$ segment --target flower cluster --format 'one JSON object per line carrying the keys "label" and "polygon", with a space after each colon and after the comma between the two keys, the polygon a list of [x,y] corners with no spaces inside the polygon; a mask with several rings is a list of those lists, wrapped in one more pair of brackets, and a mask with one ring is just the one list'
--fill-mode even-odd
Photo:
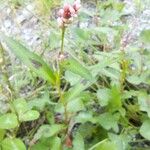
{"label": "flower cluster", "polygon": [[60,9],[58,13],[58,17],[59,16],[57,20],[58,22],[59,27],[61,28],[65,27],[72,22],[74,17],[77,17],[78,10],[79,10],[81,6],[80,1],[81,0],[75,0],[74,4],[73,5],[67,4],[64,5],[63,9]]}

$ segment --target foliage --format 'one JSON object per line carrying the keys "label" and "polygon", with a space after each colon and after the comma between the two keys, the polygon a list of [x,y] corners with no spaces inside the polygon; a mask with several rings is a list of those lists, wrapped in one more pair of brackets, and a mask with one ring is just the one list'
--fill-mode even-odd
{"label": "foliage", "polygon": [[[7,110],[0,113],[0,150],[63,150],[109,150],[123,150],[138,149],[147,148],[150,144],[148,140],[150,140],[150,72],[150,51],[149,47],[150,41],[150,29],[144,29],[135,41],[131,41],[128,24],[124,23],[123,18],[129,14],[124,14],[124,3],[113,0],[107,1],[91,1],[93,8],[92,12],[87,9],[82,8],[77,19],[74,20],[74,25],[65,22],[66,27],[60,29],[56,24],[56,18],[50,21],[52,26],[50,26],[51,34],[47,37],[50,41],[47,51],[55,53],[56,57],[40,55],[27,48],[23,42],[18,40],[13,37],[9,37],[1,33],[0,38],[1,43],[0,48],[0,66],[1,72],[0,79],[1,83],[0,90],[5,105],[7,105]],[[48,0],[40,1],[45,11],[55,7],[57,2]],[[90,26],[82,28],[79,23],[82,22],[88,22],[90,20]],[[12,59],[11,55],[16,56],[17,60]],[[84,3],[89,4],[83,1],[82,3],[84,8]],[[139,4],[137,0],[135,4]]]}

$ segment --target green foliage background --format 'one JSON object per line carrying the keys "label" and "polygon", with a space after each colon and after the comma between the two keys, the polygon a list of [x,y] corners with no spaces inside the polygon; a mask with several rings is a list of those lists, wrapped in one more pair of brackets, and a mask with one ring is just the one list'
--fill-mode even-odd
{"label": "green foliage background", "polygon": [[[48,37],[48,46],[45,53],[50,52],[57,57],[40,55],[27,48],[23,42],[11,37],[6,36],[1,32],[0,37],[1,44],[0,51],[0,65],[1,73],[0,77],[1,81],[0,90],[1,94],[6,99],[4,105],[7,105],[7,111],[0,111],[0,150],[95,150],[134,150],[150,149],[150,70],[150,30],[146,29],[142,31],[136,40],[129,39],[131,33],[128,22],[124,20],[129,14],[124,14],[124,3],[115,0],[101,1],[89,1],[90,6],[93,6],[92,11],[84,7],[87,2],[82,1],[83,7],[80,12],[78,19],[75,20],[73,24],[68,27],[65,34],[65,58],[60,62],[61,74],[59,74],[58,67],[58,54],[60,49],[61,35],[61,31],[57,25],[56,18],[53,14],[55,10],[63,2],[47,0],[39,0],[37,4],[41,6],[41,12],[38,17],[44,19],[47,27],[47,24],[51,33]],[[141,0],[135,1],[138,13],[145,8]],[[89,26],[82,28],[79,24],[83,22],[90,22]],[[22,5],[22,1],[12,1],[15,6]],[[17,61],[11,61],[10,54],[17,56]],[[14,75],[13,80],[9,80],[9,77]],[[50,14],[52,19],[46,20]]]}

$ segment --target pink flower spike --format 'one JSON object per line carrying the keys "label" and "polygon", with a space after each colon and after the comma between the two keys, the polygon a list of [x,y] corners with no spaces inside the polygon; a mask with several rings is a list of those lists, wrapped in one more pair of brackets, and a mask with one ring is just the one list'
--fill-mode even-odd
{"label": "pink flower spike", "polygon": [[62,28],[63,28],[64,25],[63,18],[59,17],[58,19],[57,17],[57,22],[59,27]]}
{"label": "pink flower spike", "polygon": [[77,12],[80,8],[81,7],[80,0],[75,0],[74,4],[73,5],[74,10]]}
{"label": "pink flower spike", "polygon": [[64,11],[63,9],[60,9],[58,13],[59,18],[60,17],[63,17]]}
{"label": "pink flower spike", "polygon": [[69,9],[72,17],[73,16],[75,15],[75,11],[73,7],[71,5]]}
{"label": "pink flower spike", "polygon": [[68,19],[72,17],[75,13],[75,12],[74,8],[70,5],[69,4],[65,4],[63,10],[64,8],[64,12],[63,17],[66,19]]}
{"label": "pink flower spike", "polygon": [[67,4],[64,5],[63,9],[60,9],[58,13],[59,18],[57,20],[58,24],[60,28],[66,27],[70,24],[72,23],[74,18],[77,17],[77,13],[81,6],[80,1],[81,0],[75,0],[73,5]]}

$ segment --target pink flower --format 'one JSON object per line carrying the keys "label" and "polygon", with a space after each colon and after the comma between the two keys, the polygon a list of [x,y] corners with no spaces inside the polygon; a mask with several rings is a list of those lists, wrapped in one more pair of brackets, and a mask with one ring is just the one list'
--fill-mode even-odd
{"label": "pink flower", "polygon": [[63,9],[64,9],[63,17],[66,19],[68,19],[74,16],[75,12],[74,8],[70,5],[68,4],[66,4]]}
{"label": "pink flower", "polygon": [[63,9],[60,9],[58,13],[59,18],[60,17],[63,17],[64,11]]}
{"label": "pink flower", "polygon": [[58,19],[57,17],[57,22],[59,27],[62,28],[63,28],[64,25],[63,18],[59,17]]}
{"label": "pink flower", "polygon": [[80,8],[81,7],[80,0],[75,0],[74,5],[73,3],[73,7],[75,11],[76,13]]}
{"label": "pink flower", "polygon": [[77,13],[81,6],[80,4],[80,0],[75,0],[74,4],[73,5],[73,6],[69,4],[65,4],[62,10],[61,8],[58,13],[59,18],[57,19],[59,27],[62,27],[60,28],[67,26],[67,24],[69,24],[73,21],[73,17],[76,17],[77,15]]}

